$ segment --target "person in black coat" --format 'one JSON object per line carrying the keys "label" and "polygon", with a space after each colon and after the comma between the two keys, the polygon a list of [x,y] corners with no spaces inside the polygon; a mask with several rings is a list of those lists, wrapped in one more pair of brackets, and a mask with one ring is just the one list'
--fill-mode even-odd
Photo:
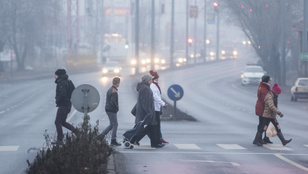
{"label": "person in black coat", "polygon": [[159,134],[156,134],[157,130],[155,129],[159,128],[155,112],[154,104],[154,100],[152,91],[150,87],[153,78],[150,74],[146,74],[142,76],[142,81],[137,84],[138,97],[136,107],[136,111],[135,124],[139,123],[141,121],[145,120],[145,124],[147,125],[144,129],[144,130],[141,134],[137,136],[135,140],[136,144],[139,144],[139,141],[147,134],[148,134],[151,141],[151,147],[163,147],[164,145],[160,143],[160,139]]}
{"label": "person in black coat", "polygon": [[69,85],[68,75],[66,73],[65,69],[59,69],[55,72],[55,76],[56,90],[56,98],[55,96],[56,101],[56,105],[58,108],[56,117],[55,122],[57,133],[57,142],[52,142],[58,144],[62,144],[63,142],[63,133],[62,126],[70,130],[74,133],[76,133],[77,129],[67,122],[66,121],[68,115],[71,110],[72,103],[71,102],[71,92],[72,92]]}

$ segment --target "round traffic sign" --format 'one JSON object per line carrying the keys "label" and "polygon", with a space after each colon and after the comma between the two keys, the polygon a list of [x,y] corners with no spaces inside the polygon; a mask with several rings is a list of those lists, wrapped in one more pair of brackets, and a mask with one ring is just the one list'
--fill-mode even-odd
{"label": "round traffic sign", "polygon": [[182,87],[180,85],[174,84],[175,85],[171,85],[168,89],[167,93],[169,98],[174,101],[180,100],[183,96],[184,95],[184,91]]}
{"label": "round traffic sign", "polygon": [[86,111],[88,113],[96,109],[99,104],[100,98],[99,91],[98,93],[97,89],[92,86],[87,84],[83,84],[74,89],[71,99],[73,107],[80,112],[84,112]]}

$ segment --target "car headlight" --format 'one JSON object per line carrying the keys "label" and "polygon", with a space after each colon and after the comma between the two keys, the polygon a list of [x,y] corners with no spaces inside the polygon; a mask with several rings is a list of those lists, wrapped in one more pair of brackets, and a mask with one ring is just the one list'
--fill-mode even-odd
{"label": "car headlight", "polygon": [[236,56],[238,55],[238,52],[237,51],[233,51],[233,55]]}
{"label": "car headlight", "polygon": [[223,55],[226,54],[225,50],[222,50],[221,52]]}
{"label": "car headlight", "polygon": [[210,52],[210,56],[214,56],[215,53],[214,52]]}
{"label": "car headlight", "polygon": [[241,74],[241,78],[244,78],[244,76],[245,75]]}
{"label": "car headlight", "polygon": [[146,63],[151,63],[151,59],[149,58],[147,58],[146,61]]}
{"label": "car headlight", "polygon": [[141,62],[141,64],[144,64],[142,65],[146,64],[146,60],[143,59]]}
{"label": "car headlight", "polygon": [[108,73],[108,69],[103,69],[102,72],[104,73]]}
{"label": "car headlight", "polygon": [[166,62],[166,60],[165,59],[161,59],[161,64],[165,64]]}
{"label": "car headlight", "polygon": [[137,61],[134,59],[132,60],[131,61],[131,65],[136,65]]}
{"label": "car headlight", "polygon": [[183,61],[182,57],[181,59],[180,57],[178,60],[179,63],[182,63]]}
{"label": "car headlight", "polygon": [[159,58],[155,58],[154,62],[157,64],[160,62]]}
{"label": "car headlight", "polygon": [[120,71],[120,69],[116,68],[115,70],[114,68],[114,73],[119,73]]}

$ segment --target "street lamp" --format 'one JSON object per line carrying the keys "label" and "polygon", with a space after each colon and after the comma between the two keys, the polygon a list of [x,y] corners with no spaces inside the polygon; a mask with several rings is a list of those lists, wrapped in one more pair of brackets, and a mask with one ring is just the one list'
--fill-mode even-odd
{"label": "street lamp", "polygon": [[220,28],[219,24],[220,26],[219,22],[220,24],[219,19],[219,15],[218,4],[219,3],[215,2],[213,4],[215,12],[216,12],[217,18],[217,24],[216,39],[216,60],[220,59],[219,58],[219,30],[220,32],[219,26]]}

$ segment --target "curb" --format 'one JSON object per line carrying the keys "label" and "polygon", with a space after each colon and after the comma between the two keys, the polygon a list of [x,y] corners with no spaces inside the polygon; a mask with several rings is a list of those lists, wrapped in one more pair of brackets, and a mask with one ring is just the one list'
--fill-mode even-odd
{"label": "curb", "polygon": [[116,174],[115,167],[114,158],[113,153],[108,157],[107,168],[107,174]]}

